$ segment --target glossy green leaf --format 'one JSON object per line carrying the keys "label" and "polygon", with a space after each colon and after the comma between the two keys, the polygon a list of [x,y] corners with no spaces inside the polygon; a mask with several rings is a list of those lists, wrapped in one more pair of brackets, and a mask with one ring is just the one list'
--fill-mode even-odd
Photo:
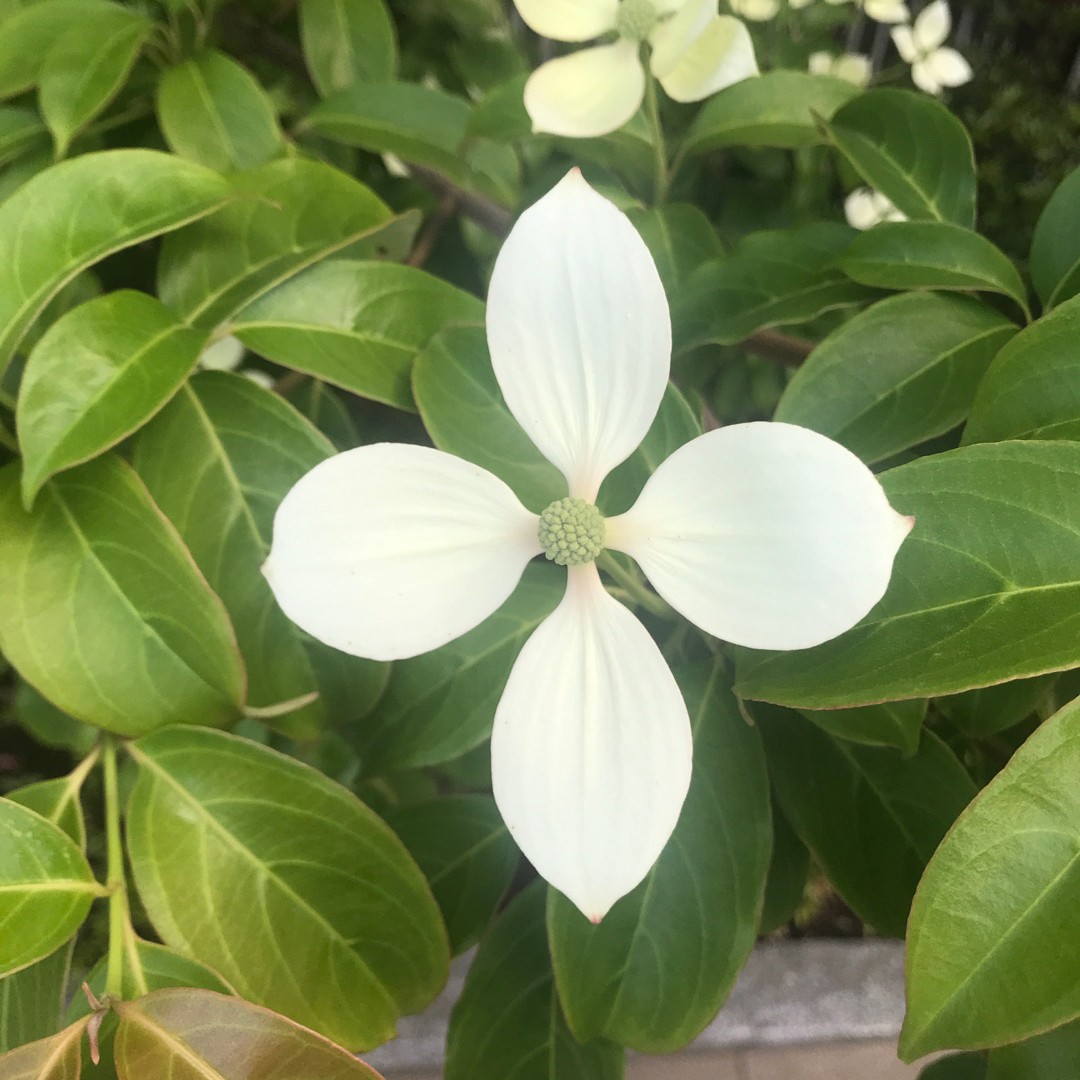
{"label": "glossy green leaf", "polygon": [[79,1080],[82,1068],[82,1042],[88,1020],[83,1019],[58,1033],[0,1055],[0,1080]]}
{"label": "glossy green leaf", "polygon": [[243,1001],[200,989],[165,989],[115,1007],[120,1018],[114,1048],[119,1080],[146,1080],[150,1077],[176,1077],[188,1080],[305,1080],[380,1080],[377,1073],[337,1045],[275,1013]]}
{"label": "glossy green leaf", "polygon": [[212,329],[251,302],[321,259],[339,252],[357,257],[381,255],[397,258],[407,251],[416,222],[414,214],[393,218],[388,207],[364,185],[328,165],[299,158],[275,162],[231,180],[237,199],[222,212],[168,239],[163,246],[158,267],[158,286],[161,299],[190,322]]}
{"label": "glossy green leaf", "polygon": [[548,929],[559,994],[571,1028],[581,1041],[602,1035],[638,1050],[657,1053],[685,1046],[709,1023],[728,994],[756,939],[772,840],[767,775],[759,734],[741,715],[720,663],[704,663],[678,672],[694,730],[694,769],[689,793],[671,840],[643,882],[617,903],[596,927],[554,889],[549,894]]}
{"label": "glossy green leaf", "polygon": [[359,82],[378,82],[393,79],[397,66],[397,45],[393,22],[383,0],[301,0],[299,6],[301,42],[308,71],[319,94],[325,97]]}
{"label": "glossy green leaf", "polygon": [[1043,675],[1028,679],[1020,679],[936,699],[935,707],[944,714],[966,735],[972,738],[980,738],[995,734],[1020,722],[1050,700],[1055,681],[1055,675]]}
{"label": "glossy green leaf", "polygon": [[992,1050],[988,1056],[988,1067],[984,1080],[1063,1080],[1074,1075],[1080,1064],[1080,1020],[1068,1024],[1017,1044]]}
{"label": "glossy green leaf", "polygon": [[452,953],[456,955],[474,944],[493,917],[520,861],[518,848],[509,834],[491,796],[478,795],[459,795],[411,804],[392,810],[387,817],[388,822],[405,844],[427,878],[446,924]]}
{"label": "glossy green leaf", "polygon": [[760,726],[775,794],[788,820],[846,902],[877,931],[902,938],[909,909],[920,876],[947,830],[975,793],[975,785],[949,749],[929,731],[925,733],[916,754],[906,757],[896,749],[864,746],[830,736],[795,713],[768,706],[754,706],[753,713]]}
{"label": "glossy green leaf", "polygon": [[517,589],[498,611],[472,630],[439,649],[395,663],[385,695],[375,713],[351,736],[358,741],[364,773],[373,775],[454,760],[489,737],[496,708],[512,666],[526,639],[561,600],[565,587],[565,573],[551,564],[530,565]]}
{"label": "glossy green leaf", "polygon": [[1080,698],[1040,726],[958,820],[928,866],[912,908],[906,964],[908,1010],[899,1046],[906,1061],[940,1047],[977,1048],[1015,1042],[1080,1017],[1080,907],[1076,902],[1080,876]]}
{"label": "glossy green leaf", "polygon": [[83,269],[114,252],[193,221],[222,206],[230,194],[226,181],[208,170],[167,154],[145,150],[124,149],[83,155],[43,171],[0,204],[0,249],[15,254],[0,262],[0,372],[4,369],[29,326],[56,292]]}
{"label": "glossy green leaf", "polygon": [[[132,462],[157,505],[174,524],[212,588],[220,596],[232,620],[248,674],[248,704],[259,709],[298,699],[317,691],[316,678],[305,647],[305,636],[281,611],[259,569],[269,553],[274,513],[285,494],[301,477],[333,453],[333,447],[277,395],[240,376],[225,372],[203,372],[193,378],[138,438]],[[296,737],[312,737],[322,728],[326,713],[317,700],[272,722]]]}
{"label": "glossy green leaf", "polygon": [[901,513],[915,515],[916,525],[900,549],[886,595],[858,627],[817,648],[785,653],[739,649],[737,691],[744,697],[768,700],[803,708],[824,708],[951,693],[1080,665],[1080,444],[1047,441],[1004,443],[970,447],[920,459],[885,473],[881,478],[892,505]]}
{"label": "glossy green leaf", "polygon": [[110,293],[74,308],[52,325],[29,355],[20,389],[17,413],[18,432],[23,456],[22,493],[24,505],[29,508],[42,485],[52,475],[93,458],[123,440],[158,411],[173,396],[196,365],[206,334],[188,327],[156,299],[139,292],[126,290]]}
{"label": "glossy green leaf", "polygon": [[792,919],[804,896],[809,868],[809,854],[774,799],[771,810],[773,839],[771,856],[765,886],[758,931],[760,935],[770,935]]}
{"label": "glossy green leaf", "polygon": [[1080,332],[1080,296],[1066,301],[1018,334],[996,357],[978,390],[963,437],[964,443],[992,442],[1010,439],[1080,440],[1080,354],[1075,345]]}
{"label": "glossy green leaf", "polygon": [[1040,215],[1033,234],[1030,259],[1032,280],[1036,291],[1048,310],[1080,292],[1080,166],[1071,172],[1056,189]]}
{"label": "glossy green leaf", "polygon": [[859,708],[804,711],[803,715],[825,731],[841,739],[869,745],[894,747],[912,755],[918,749],[928,701],[919,698],[863,706]]}
{"label": "glossy green leaf", "polygon": [[674,203],[652,209],[631,209],[627,215],[649,249],[669,298],[675,298],[683,284],[698,267],[704,263],[722,258],[722,245],[712,224],[702,210],[691,204]]}
{"label": "glossy green leaf", "polygon": [[42,491],[32,516],[19,506],[17,469],[12,465],[0,473],[0,592],[6,599],[0,610],[0,649],[25,678],[59,708],[77,719],[126,735],[137,735],[169,723],[225,724],[237,716],[244,695],[244,675],[231,626],[219,599],[212,593],[173,528],[165,520],[132,470],[116,457],[106,456],[51,481]]}
{"label": "glossy green leaf", "polygon": [[355,422],[341,393],[317,379],[302,380],[300,385],[286,390],[285,397],[341,451],[359,446],[361,439]]}
{"label": "glossy green leaf", "polygon": [[93,899],[104,894],[79,848],[61,829],[33,811],[9,799],[0,799],[0,923],[5,928],[0,943],[0,974],[17,971],[51,954],[72,936],[85,919]]}
{"label": "glossy green leaf", "polygon": [[67,777],[39,781],[16,789],[7,794],[7,798],[34,811],[61,830],[83,851],[86,847],[86,833],[84,817],[79,797],[82,783],[85,777],[85,769],[81,768]]}
{"label": "glossy green leaf", "polygon": [[1016,326],[996,311],[969,297],[922,292],[890,297],[851,318],[819,344],[795,374],[781,398],[774,419],[814,429],[838,441],[867,462],[880,461],[956,427],[967,417],[981,379],[995,356],[1016,332]]}
{"label": "glossy green leaf", "polygon": [[244,997],[278,1010],[353,1050],[375,1046],[392,1036],[398,1016],[426,1006],[447,978],[448,949],[440,915],[422,874],[392,832],[350,792],[298,762],[238,737],[201,729],[170,728],[130,746],[140,769],[128,809],[128,842],[135,879],[148,915],[166,944],[213,967]]}
{"label": "glossy green leaf", "polygon": [[512,1077],[516,1080],[621,1080],[624,1073],[624,1049],[603,1039],[581,1044],[574,1039],[562,1015],[551,969],[544,923],[545,885],[538,881],[515,898],[480,945],[451,1018],[446,1051],[445,1080],[477,1080],[481,1077]]}
{"label": "glossy green leaf", "polygon": [[273,103],[258,81],[243,67],[224,53],[211,50],[166,71],[159,81],[157,93],[157,116],[162,133],[171,149],[181,156],[221,172],[256,168],[278,157],[285,147]]}
{"label": "glossy green leaf", "polygon": [[1014,264],[987,239],[971,230],[943,221],[886,221],[859,234],[839,259],[839,267],[853,279],[867,285],[887,289],[957,289],[995,292],[1013,299],[1024,314],[1030,318],[1025,286]]}
{"label": "glossy green leaf", "polygon": [[58,709],[29,684],[22,680],[17,688],[14,703],[14,714],[18,723],[33,736],[35,740],[45,746],[67,750],[77,757],[83,757],[91,751],[98,738],[98,731],[93,727],[77,720]]}
{"label": "glossy green leaf", "polygon": [[7,164],[33,148],[47,145],[45,127],[37,113],[31,109],[18,107],[1,107],[0,112],[0,166]]}
{"label": "glossy green leaf", "polygon": [[238,314],[229,329],[253,351],[283,365],[310,374],[359,395],[404,409],[414,409],[411,386],[413,360],[433,335],[447,325],[483,321],[482,301],[421,270],[384,262],[333,260],[320,264],[261,297]]}
{"label": "glossy green leaf", "polygon": [[77,18],[50,48],[39,73],[39,101],[43,117],[53,137],[58,157],[64,155],[74,135],[104,110],[124,85],[146,40],[153,31],[154,25],[146,16],[128,8],[117,7],[107,14],[103,11],[92,19]]}
{"label": "glossy green leaf", "polygon": [[[60,1027],[66,997],[72,950],[74,945],[73,941],[48,956],[7,976],[0,977],[0,1054],[54,1034]],[[0,1077],[5,1075],[0,1057]]]}
{"label": "glossy green leaf", "polygon": [[521,73],[493,87],[474,105],[467,122],[467,131],[470,135],[502,142],[515,142],[528,137],[532,132],[532,122],[524,106],[523,93],[529,73]]}
{"label": "glossy green leaf", "polygon": [[801,72],[780,70],[736,83],[710,98],[697,114],[686,135],[681,150],[684,155],[698,154],[728,146],[771,146],[793,148],[821,142],[814,115],[829,118],[843,105],[858,94],[858,89],[844,80]]}
{"label": "glossy green leaf", "polygon": [[882,193],[910,219],[951,222],[969,229],[974,226],[976,190],[974,160],[971,140],[962,124],[945,106],[928,94],[898,89],[874,89],[858,95],[822,125],[832,142],[868,184]]}
{"label": "glossy green leaf", "polygon": [[855,231],[839,224],[821,222],[794,230],[768,230],[747,235],[732,255],[703,265],[687,279],[684,289],[671,298],[677,352],[708,342],[727,344],[738,342],[765,327],[809,321],[828,310],[860,304],[875,299],[879,293],[849,279],[834,263],[850,242]]}

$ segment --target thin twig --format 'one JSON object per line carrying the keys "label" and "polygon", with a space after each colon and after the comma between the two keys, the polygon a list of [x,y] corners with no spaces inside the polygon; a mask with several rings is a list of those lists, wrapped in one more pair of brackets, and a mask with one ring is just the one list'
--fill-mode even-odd
{"label": "thin twig", "polygon": [[803,363],[816,346],[814,342],[784,334],[771,329],[761,329],[740,342],[735,346],[761,358],[792,366],[798,366]]}
{"label": "thin twig", "polygon": [[444,193],[436,210],[427,221],[417,237],[406,263],[410,266],[419,268],[425,265],[448,223],[458,210],[460,199],[457,193],[449,191]]}

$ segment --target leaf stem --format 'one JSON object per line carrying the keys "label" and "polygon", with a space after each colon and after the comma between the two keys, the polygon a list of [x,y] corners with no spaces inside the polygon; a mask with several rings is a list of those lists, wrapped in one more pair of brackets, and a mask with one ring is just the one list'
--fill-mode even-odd
{"label": "leaf stem", "polygon": [[121,834],[117,762],[117,739],[106,733],[103,742],[103,759],[107,852],[107,885],[109,889],[109,939],[106,982],[106,994],[118,998],[122,997],[125,940],[128,928],[128,905]]}
{"label": "leaf stem", "polygon": [[638,574],[626,568],[608,551],[603,551],[597,561],[598,568],[603,569],[617,584],[620,590],[631,603],[660,616],[670,617],[674,612],[659,596],[652,592]]}
{"label": "leaf stem", "polygon": [[666,144],[660,116],[655,77],[646,68],[646,95],[645,99],[646,111],[652,132],[652,145],[654,150],[656,170],[654,185],[654,204],[658,206],[663,204],[668,193],[669,179]]}

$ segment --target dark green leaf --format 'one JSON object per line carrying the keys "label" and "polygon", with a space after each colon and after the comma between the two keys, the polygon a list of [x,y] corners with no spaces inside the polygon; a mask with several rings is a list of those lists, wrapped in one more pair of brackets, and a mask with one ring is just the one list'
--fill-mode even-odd
{"label": "dark green leaf", "polygon": [[67,750],[81,758],[90,752],[97,740],[98,734],[96,729],[65,714],[40,695],[34,687],[24,681],[17,688],[14,704],[14,714],[19,724],[33,736],[36,741],[46,746]]}
{"label": "dark green leaf", "polygon": [[968,737],[977,738],[988,736],[1011,727],[1027,717],[1050,698],[1055,681],[1055,675],[1045,675],[1027,679],[1021,679],[936,699],[935,706],[943,713]]}
{"label": "dark green leaf", "polygon": [[0,111],[0,166],[5,165],[19,157],[30,149],[47,145],[45,138],[45,128],[38,114],[31,109],[12,107],[2,107]]}
{"label": "dark green leaf", "polygon": [[809,863],[809,852],[799,839],[774,799],[772,805],[773,847],[765,887],[759,930],[760,935],[770,935],[793,918],[805,892]]}
{"label": "dark green leaf", "polygon": [[1031,275],[1036,291],[1048,309],[1066,300],[1080,292],[1080,167],[1067,176],[1057,188],[1040,215],[1033,234],[1031,252]]}
{"label": "dark green leaf", "polygon": [[[60,1027],[66,996],[72,949],[74,945],[74,941],[60,948],[50,955],[16,972],[0,978],[0,1054],[37,1040],[53,1035]],[[6,1075],[0,1058],[0,1078]]]}
{"label": "dark green leaf", "polygon": [[668,297],[674,299],[684,283],[700,265],[722,258],[722,246],[713,226],[704,213],[695,205],[675,203],[652,209],[631,209],[627,215],[647,245],[654,260]]}
{"label": "dark green leaf", "polygon": [[1080,1021],[1076,1021],[1015,1045],[1002,1047],[991,1051],[988,1057],[989,1064],[984,1080],[1065,1080],[1075,1075],[1080,1063]]}
{"label": "dark green leaf", "polygon": [[468,118],[467,131],[469,135],[504,142],[514,142],[528,137],[532,131],[532,122],[524,107],[523,94],[528,74],[522,73],[492,88],[474,107]]}
{"label": "dark green leaf", "polygon": [[302,0],[299,6],[301,42],[308,71],[319,94],[325,97],[359,82],[378,82],[393,79],[397,66],[397,45],[393,22],[383,0]]}
{"label": "dark green leaf", "polygon": [[984,1055],[973,1053],[959,1053],[940,1058],[920,1071],[918,1080],[987,1080],[987,1063]]}
{"label": "dark green leaf", "polygon": [[918,748],[928,701],[924,699],[909,699],[847,709],[804,711],[803,715],[825,731],[841,739],[869,745],[891,746],[913,755]]}

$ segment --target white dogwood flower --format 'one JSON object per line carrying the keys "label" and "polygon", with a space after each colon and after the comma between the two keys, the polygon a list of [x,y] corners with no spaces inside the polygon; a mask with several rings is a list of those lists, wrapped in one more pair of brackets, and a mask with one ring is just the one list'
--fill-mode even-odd
{"label": "white dogwood flower", "polygon": [[532,74],[525,87],[524,102],[536,132],[575,137],[594,137],[619,129],[635,115],[644,98],[646,75],[640,57],[643,42],[651,46],[650,69],[671,98],[684,102],[700,100],[734,83],[759,73],[749,32],[737,18],[718,15],[718,0],[513,0],[523,20],[540,35],[564,42],[583,42],[614,32],[615,39],[545,63]]}
{"label": "white dogwood flower", "polygon": [[957,87],[971,80],[973,72],[969,64],[959,52],[943,45],[951,30],[951,16],[946,0],[936,0],[920,12],[912,26],[896,26],[891,31],[892,39],[903,60],[912,66],[911,73],[913,81],[924,92],[937,95],[946,87]]}
{"label": "white dogwood flower", "polygon": [[735,14],[751,21],[771,21],[780,11],[780,0],[728,0],[730,8]]}
{"label": "white dogwood flower", "polygon": [[861,187],[852,191],[845,200],[844,209],[848,224],[857,229],[865,230],[885,221],[907,221],[907,216],[901,211],[883,194],[868,187]]}
{"label": "white dogwood flower", "polygon": [[[854,0],[857,6],[861,8],[869,18],[881,23],[893,24],[906,23],[910,18],[910,13],[905,0]],[[852,2],[852,0],[827,0],[827,3],[837,6],[845,3]]]}
{"label": "white dogwood flower", "polygon": [[863,88],[869,83],[872,72],[871,62],[868,57],[858,54],[850,54],[834,55],[826,51],[821,51],[810,54],[808,68],[812,74],[830,75]]}
{"label": "white dogwood flower", "polygon": [[493,789],[507,827],[538,872],[596,922],[647,874],[675,827],[690,780],[692,741],[687,709],[661,652],[637,617],[604,590],[594,559],[604,546],[633,556],[665,601],[708,634],[756,648],[799,649],[822,643],[856,624],[885,593],[896,552],[912,524],[890,507],[876,478],[853,454],[820,434],[784,423],[748,423],[712,431],[679,448],[654,472],[630,511],[605,521],[594,504],[602,481],[646,437],[670,376],[671,331],[666,296],[649,252],[627,218],[574,171],[519,219],[498,256],[490,287],[486,324],[492,363],[507,406],[540,451],[566,478],[568,494],[538,515],[527,510],[502,480],[474,464],[429,447],[382,443],[347,451],[322,463],[300,480],[280,504],[265,573],[284,612],[317,639],[357,656],[390,661],[436,649],[476,626],[509,598],[529,561],[542,554],[568,569],[565,597],[521,649],[497,708],[491,744]]}

